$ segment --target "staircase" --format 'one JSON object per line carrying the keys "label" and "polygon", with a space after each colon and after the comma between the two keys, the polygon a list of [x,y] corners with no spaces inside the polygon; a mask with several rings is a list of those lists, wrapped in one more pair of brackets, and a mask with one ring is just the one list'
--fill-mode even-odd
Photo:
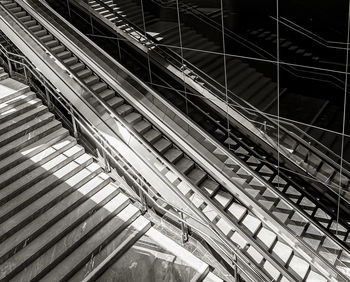
{"label": "staircase", "polygon": [[[182,253],[187,257],[187,272],[191,274],[188,281],[195,277],[200,281],[223,281],[209,271],[208,265],[151,227],[151,222],[144,217],[134,203],[85,151],[47,108],[26,85],[12,79],[0,67],[0,257],[0,281],[37,281],[41,279],[45,281],[96,281],[101,275],[101,281],[123,278],[127,270],[115,273],[112,269],[122,261],[127,261],[131,256],[136,257],[135,250],[142,248],[143,253],[149,252],[148,258],[153,257],[158,263],[148,272],[163,273],[162,252],[166,252],[171,261],[165,261],[169,267],[177,267],[177,273],[182,274],[178,256]],[[133,271],[140,271],[140,267],[134,265]],[[153,248],[145,248],[145,241]],[[152,266],[145,264],[145,271]]]}

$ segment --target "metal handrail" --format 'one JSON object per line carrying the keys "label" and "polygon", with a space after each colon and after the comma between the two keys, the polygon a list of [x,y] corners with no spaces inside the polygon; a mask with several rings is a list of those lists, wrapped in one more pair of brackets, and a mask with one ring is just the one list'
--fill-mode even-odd
{"label": "metal handrail", "polygon": [[[230,106],[235,105],[235,109],[249,121],[254,124],[263,124],[272,125],[271,127],[275,129],[279,127],[280,132],[283,132],[295,139],[304,146],[309,148],[311,146],[305,140],[300,137],[300,135],[312,141],[320,147],[327,151],[334,159],[340,159],[340,156],[296,126],[292,123],[288,124],[296,133],[291,131],[278,124],[264,113],[238,96],[233,91],[228,90],[232,97],[228,98]],[[227,103],[224,98],[223,89],[221,91],[218,87],[220,84],[205,73],[194,66],[189,62],[183,59],[186,64],[191,66],[190,72],[201,79],[206,84],[201,86],[207,91],[223,102]],[[152,52],[155,52],[162,56],[166,55],[166,58],[172,57],[177,63],[177,65],[173,65],[178,68],[178,70],[183,72],[182,58],[176,53],[160,45],[156,44],[156,48],[152,48]],[[339,168],[339,165],[330,158],[312,146],[310,149],[317,155],[332,165]],[[144,36],[153,43],[160,43],[154,38],[148,34],[143,35],[139,27],[136,26],[124,18],[118,17],[124,21],[143,36]],[[119,15],[101,0],[94,0],[117,16]],[[347,175],[350,179],[350,172],[343,169],[343,174]],[[247,112],[255,117],[248,117]],[[161,53],[157,53],[157,49],[161,49]],[[345,159],[343,162],[350,165]],[[259,117],[260,123],[255,119]],[[233,96],[238,102],[232,99]],[[242,104],[247,106],[245,108]],[[195,69],[195,72],[191,69]]]}
{"label": "metal handrail", "polygon": [[[251,267],[250,263],[245,261],[237,251],[236,247],[232,248],[231,244],[228,243],[226,238],[223,238],[216,228],[212,228],[212,223],[208,221],[204,223],[183,210],[183,209],[174,205],[157,195],[151,195],[148,190],[154,190],[146,181],[124,158],[113,146],[110,146],[103,136],[99,136],[100,141],[95,135],[99,135],[99,131],[77,110],[73,106],[67,107],[70,103],[46,78],[45,76],[38,71],[27,58],[21,55],[9,52],[0,43],[0,52],[8,59],[9,64],[16,63],[25,67],[51,94],[81,127],[85,129],[84,133],[87,133],[101,148],[129,178],[136,185],[140,192],[150,200],[159,209],[166,213],[170,212],[156,201],[160,199],[173,209],[184,214],[204,227],[209,227],[218,237],[221,242],[227,249],[224,248],[213,239],[210,236],[182,218],[174,214],[170,214],[179,221],[184,223],[200,234],[205,236],[231,260],[233,264],[252,281],[256,281],[256,280],[257,276],[262,281],[270,281],[265,279],[266,277],[261,277],[259,273],[256,273],[255,269]],[[254,278],[243,268],[237,263],[235,256],[239,257],[245,266],[252,270],[256,276]],[[15,60],[9,56],[14,56],[20,58],[20,60]],[[121,165],[119,161],[123,161],[123,165]],[[144,189],[143,185],[147,187],[149,189]],[[130,169],[134,173],[130,174]],[[116,154],[119,158],[115,158]],[[136,174],[137,180],[134,177]],[[139,181],[143,184],[141,185],[138,181]],[[139,195],[140,199],[143,197]],[[32,81],[26,81],[32,83]],[[155,196],[157,200],[154,199]]]}

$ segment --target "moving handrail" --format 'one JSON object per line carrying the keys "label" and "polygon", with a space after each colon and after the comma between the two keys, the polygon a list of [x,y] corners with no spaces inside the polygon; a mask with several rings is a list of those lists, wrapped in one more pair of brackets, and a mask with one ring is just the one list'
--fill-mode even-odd
{"label": "moving handrail", "polygon": [[[309,149],[316,155],[334,167],[339,171],[341,170],[338,161],[341,157],[318,141],[310,136],[299,128],[293,124],[287,125],[291,128],[289,130],[282,126],[262,112],[247,102],[231,91],[229,90],[230,95],[228,99],[230,107],[232,107],[258,128],[263,124],[277,132],[283,133],[291,137],[300,144]],[[205,73],[197,68],[174,52],[163,46],[157,44],[159,42],[149,34],[145,34],[141,29],[126,19],[118,16],[117,12],[100,0],[94,0],[107,9],[117,17],[138,32],[141,36],[145,36],[152,44],[151,51],[171,61],[178,70],[179,71],[185,73],[183,62],[191,68],[187,76],[191,78],[191,74],[195,76],[197,82],[204,82],[205,84],[201,84],[203,88],[221,101],[226,103],[225,88],[220,84]],[[312,139],[312,142],[327,151],[336,161],[333,160],[312,146],[307,142]],[[341,173],[350,179],[350,172],[343,168]],[[275,149],[278,148],[278,144],[271,144]],[[343,164],[349,164],[344,159]],[[301,136],[308,140],[306,142]],[[142,40],[143,44],[146,41]],[[296,131],[295,133],[291,129]]]}
{"label": "moving handrail", "polygon": [[[27,58],[21,55],[9,52],[0,44],[0,53],[7,58],[8,66],[11,76],[14,75],[11,64],[18,64],[23,66],[25,70],[35,77],[45,88],[50,94],[71,116],[74,120],[83,130],[83,134],[88,134],[100,147],[116,165],[127,175],[129,180],[136,186],[139,193],[139,200],[142,205],[147,204],[141,200],[143,195],[153,203],[151,204],[167,214],[170,212],[157,202],[160,200],[176,211],[185,215],[204,227],[208,227],[216,234],[220,241],[219,243],[196,226],[176,214],[171,213],[171,217],[187,225],[200,234],[205,237],[219,249],[231,260],[233,266],[238,268],[243,273],[244,277],[252,281],[270,281],[265,275],[258,272],[252,267],[250,262],[241,257],[237,247],[233,245],[222,235],[220,230],[208,220],[204,222],[199,220],[180,208],[168,202],[164,198],[149,192],[154,190],[150,185],[124,158],[118,151],[106,141],[104,137],[100,135],[99,130],[92,125],[78,110],[74,108],[71,104],[45,77]],[[30,84],[34,83],[25,72],[25,82]],[[237,263],[237,257],[244,266],[244,268]],[[248,273],[246,269],[250,269],[251,273]],[[49,99],[47,103],[51,103]],[[44,96],[42,98],[48,98]]]}

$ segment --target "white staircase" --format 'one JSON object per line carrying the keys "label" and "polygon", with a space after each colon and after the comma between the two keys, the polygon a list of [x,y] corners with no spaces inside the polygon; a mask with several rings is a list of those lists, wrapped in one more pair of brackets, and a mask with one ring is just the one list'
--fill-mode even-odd
{"label": "white staircase", "polygon": [[123,279],[123,273],[115,274],[108,269],[130,249],[142,238],[151,238],[161,248],[172,252],[174,257],[185,256],[192,268],[196,281],[222,281],[209,271],[209,265],[205,263],[151,227],[151,222],[141,215],[139,210],[93,159],[62,126],[27,86],[12,79],[0,67],[0,281],[36,281],[40,279],[44,281],[94,281],[101,276],[110,279]]}

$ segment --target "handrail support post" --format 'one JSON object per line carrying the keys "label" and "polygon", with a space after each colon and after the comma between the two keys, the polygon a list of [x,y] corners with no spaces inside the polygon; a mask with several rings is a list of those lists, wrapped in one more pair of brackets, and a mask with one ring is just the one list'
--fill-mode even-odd
{"label": "handrail support post", "polygon": [[236,254],[234,254],[233,259],[234,264],[233,269],[234,267],[233,271],[234,269],[234,280],[235,282],[239,282],[240,278],[239,280],[238,274],[237,263],[237,258]]}
{"label": "handrail support post", "polygon": [[51,101],[50,94],[46,85],[44,83],[45,89],[46,101],[48,109],[51,111],[52,111],[54,107],[53,106],[52,102]]}
{"label": "handrail support post", "polygon": [[12,77],[13,73],[12,72],[12,68],[11,61],[9,57],[7,57],[8,64],[9,76]]}
{"label": "handrail support post", "polygon": [[147,211],[147,202],[145,198],[144,194],[141,188],[142,183],[140,183],[141,181],[142,180],[138,179],[139,186],[138,187],[139,195],[141,206],[140,211],[141,209],[141,214],[145,214]]}
{"label": "handrail support post", "polygon": [[68,14],[71,19],[70,3],[70,0],[67,0],[67,4]]}
{"label": "handrail support post", "polygon": [[102,149],[102,154],[104,162],[104,169],[106,173],[112,172],[111,171],[111,167],[109,161],[107,157],[107,155],[105,151],[106,148]]}
{"label": "handrail support post", "polygon": [[187,242],[188,240],[188,230],[187,225],[183,222],[184,218],[183,212],[181,211],[179,213],[180,215],[181,220],[182,218],[181,224],[182,237],[181,235],[182,242],[183,244]]}
{"label": "handrail support post", "polygon": [[72,120],[73,132],[74,137],[78,140],[79,139],[79,135],[77,126],[76,122],[73,108],[72,104],[70,104],[70,112]]}
{"label": "handrail support post", "polygon": [[23,63],[23,68],[25,79],[25,84],[28,84],[29,83],[29,79],[26,67]]}

